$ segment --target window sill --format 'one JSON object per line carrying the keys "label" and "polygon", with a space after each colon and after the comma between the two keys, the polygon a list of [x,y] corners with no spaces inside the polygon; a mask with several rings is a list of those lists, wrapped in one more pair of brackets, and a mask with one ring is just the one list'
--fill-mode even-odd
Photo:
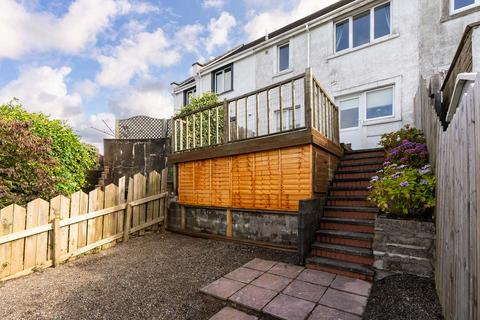
{"label": "window sill", "polygon": [[388,123],[396,122],[401,121],[401,118],[400,118],[393,116],[387,116],[389,117],[385,117],[376,119],[367,120],[363,120],[362,124],[363,126],[378,125]]}
{"label": "window sill", "polygon": [[219,97],[223,95],[231,92],[235,90],[232,89],[230,90],[219,93],[215,93],[217,92],[214,93],[218,96],[216,97]]}
{"label": "window sill", "polygon": [[473,13],[476,12],[480,11],[480,5],[476,5],[476,6],[463,10],[460,10],[456,12],[443,14],[445,15],[440,19],[440,23],[442,23],[457,19]]}
{"label": "window sill", "polygon": [[399,37],[399,34],[391,34],[393,35],[386,36],[378,39],[374,41],[355,48],[347,49],[343,50],[328,57],[327,56],[327,60],[329,60],[342,56],[370,47],[374,46],[378,44],[383,43],[387,41],[392,40]]}
{"label": "window sill", "polygon": [[282,76],[293,72],[293,69],[291,68],[289,69],[287,69],[280,72],[275,73],[272,77],[273,78],[280,77]]}

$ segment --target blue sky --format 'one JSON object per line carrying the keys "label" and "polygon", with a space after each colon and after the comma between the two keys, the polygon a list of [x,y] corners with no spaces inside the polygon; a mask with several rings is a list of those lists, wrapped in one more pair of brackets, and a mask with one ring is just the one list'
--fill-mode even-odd
{"label": "blue sky", "polygon": [[42,112],[67,121],[84,140],[101,148],[102,139],[108,136],[92,129],[94,127],[106,130],[103,120],[113,126],[115,118],[122,118],[142,114],[158,117],[171,117],[173,110],[169,84],[173,81],[180,81],[189,76],[191,64],[196,61],[205,61],[235,46],[263,35],[266,29],[271,31],[336,1],[332,0],[163,0],[0,0],[0,104],[17,96],[29,111]]}

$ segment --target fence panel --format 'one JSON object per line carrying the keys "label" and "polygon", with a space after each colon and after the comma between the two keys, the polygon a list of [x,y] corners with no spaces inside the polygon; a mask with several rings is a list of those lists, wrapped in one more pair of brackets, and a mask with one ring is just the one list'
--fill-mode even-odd
{"label": "fence panel", "polygon": [[437,181],[437,188],[436,193],[437,203],[435,216],[437,232],[436,249],[436,285],[440,301],[443,307],[444,314],[447,319],[479,319],[478,300],[480,293],[479,277],[480,273],[480,231],[480,222],[477,218],[478,205],[480,201],[480,194],[477,190],[480,184],[480,74],[474,84],[462,99],[451,122],[445,132],[431,104],[424,82],[420,83],[419,90],[415,99],[415,124],[423,129],[426,136],[432,164],[434,164]]}
{"label": "fence panel", "polygon": [[[129,233],[144,233],[145,229],[158,229],[158,225],[164,222],[166,214],[167,191],[166,187],[167,173],[165,168],[161,175],[156,172],[150,172],[148,181],[142,174],[137,174],[134,179],[130,178],[128,200],[125,202],[125,177],[120,179],[120,187],[113,184],[106,187],[104,193],[100,188],[93,191],[88,195],[80,191],[73,194],[69,197],[57,196],[49,202],[39,199],[29,202],[25,208],[14,204],[0,210],[0,280],[5,280],[29,273],[38,268],[47,267],[96,248],[106,248],[112,246],[119,240],[124,237],[124,229]],[[136,221],[123,218],[128,208],[136,210]]]}

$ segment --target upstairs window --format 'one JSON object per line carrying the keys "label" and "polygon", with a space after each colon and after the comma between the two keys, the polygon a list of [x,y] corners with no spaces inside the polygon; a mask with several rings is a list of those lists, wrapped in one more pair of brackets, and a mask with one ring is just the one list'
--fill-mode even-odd
{"label": "upstairs window", "polygon": [[192,98],[196,92],[196,87],[194,87],[184,90],[184,105],[186,105],[190,104]]}
{"label": "upstairs window", "polygon": [[289,43],[288,43],[278,46],[278,72],[281,72],[289,69],[290,68],[289,63]]}
{"label": "upstairs window", "polygon": [[451,2],[451,13],[456,13],[460,11],[466,10],[480,4],[480,0],[450,0]]}
{"label": "upstairs window", "polygon": [[375,40],[391,34],[391,20],[390,3],[388,2],[381,5],[374,7],[369,10],[348,18],[335,24],[335,50],[336,52],[361,46],[374,41]]}
{"label": "upstairs window", "polygon": [[234,66],[230,65],[214,72],[213,73],[213,82],[212,80],[213,87],[213,91],[218,94],[231,91],[233,90],[233,67]]}

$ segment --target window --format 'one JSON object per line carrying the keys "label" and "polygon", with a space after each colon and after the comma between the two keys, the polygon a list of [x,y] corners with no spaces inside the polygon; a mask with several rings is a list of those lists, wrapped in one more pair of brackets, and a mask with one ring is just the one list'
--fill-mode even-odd
{"label": "window", "polygon": [[340,101],[340,128],[343,129],[358,127],[359,121],[359,97],[351,99]]}
{"label": "window", "polygon": [[366,118],[371,119],[385,117],[393,115],[393,86],[388,88],[372,91],[366,93]]}
{"label": "window", "polygon": [[289,42],[278,47],[278,72],[280,72],[289,69]]}
{"label": "window", "polygon": [[375,40],[391,34],[391,20],[390,3],[388,2],[375,7],[374,7],[369,10],[341,21],[335,24],[335,51],[338,52],[344,50],[361,46],[374,41]]}
{"label": "window", "polygon": [[451,0],[451,12],[454,13],[468,9],[472,7],[480,4],[480,0]]}
{"label": "window", "polygon": [[349,20],[346,20],[336,25],[336,42],[335,40],[336,46],[336,52],[349,48]]}
{"label": "window", "polygon": [[213,79],[212,83],[213,91],[218,94],[219,94],[233,90],[233,77],[232,75],[233,71],[233,67],[234,66],[230,65],[220,70],[213,72]]}
{"label": "window", "polygon": [[190,104],[192,98],[196,92],[196,87],[192,87],[192,88],[187,89],[183,91],[184,95],[183,99],[184,101],[184,105],[186,105]]}

